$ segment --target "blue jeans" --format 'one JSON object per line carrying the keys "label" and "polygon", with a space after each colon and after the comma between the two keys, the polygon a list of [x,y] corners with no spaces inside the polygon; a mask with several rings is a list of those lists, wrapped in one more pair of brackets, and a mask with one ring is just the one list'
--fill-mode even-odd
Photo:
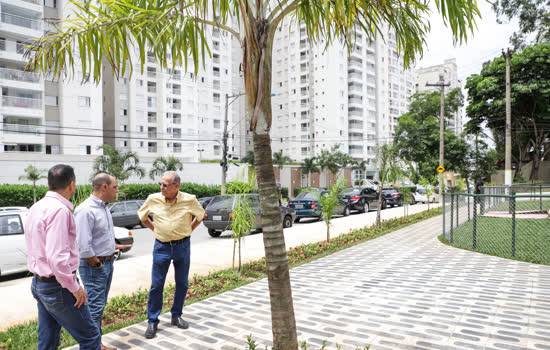
{"label": "blue jeans", "polygon": [[38,350],[46,350],[57,349],[60,344],[61,327],[65,328],[79,344],[81,350],[99,350],[101,342],[101,334],[95,326],[93,322],[87,305],[83,305],[79,308],[75,307],[76,298],[68,290],[64,288],[57,282],[40,282],[33,278],[31,288],[32,295],[37,300],[38,312]]}
{"label": "blue jeans", "polygon": [[80,259],[79,273],[83,283],[85,291],[88,295],[88,305],[92,319],[97,326],[100,333],[101,333],[101,329],[103,314],[111,284],[113,273],[113,260],[103,261],[104,266],[100,270],[89,265],[84,259]]}
{"label": "blue jeans", "polygon": [[148,305],[148,322],[154,324],[159,324],[158,318],[162,310],[163,302],[163,289],[167,273],[171,262],[173,262],[175,273],[175,293],[171,313],[173,318],[182,316],[181,315],[188,288],[188,278],[190,263],[190,240],[188,239],[182,243],[174,245],[166,244],[155,240],[153,253],[152,282],[149,294]]}

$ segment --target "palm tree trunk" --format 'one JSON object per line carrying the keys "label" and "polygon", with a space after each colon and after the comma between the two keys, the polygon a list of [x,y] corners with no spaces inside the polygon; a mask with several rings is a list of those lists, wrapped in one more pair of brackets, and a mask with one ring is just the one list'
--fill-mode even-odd
{"label": "palm tree trunk", "polygon": [[232,268],[233,270],[235,267],[235,263],[236,251],[236,247],[237,241],[236,237],[234,238],[233,251]]}
{"label": "palm tree trunk", "polygon": [[381,182],[379,188],[379,198],[377,211],[376,224],[376,229],[380,229],[381,225],[381,211],[383,198],[382,200],[382,194],[383,182]]}
{"label": "palm tree trunk", "polygon": [[242,266],[241,261],[241,240],[239,237],[238,244],[238,256],[239,260],[238,271],[240,274],[241,270],[241,264]]}
{"label": "palm tree trunk", "polygon": [[36,203],[36,183],[37,182],[33,181],[33,203]]}
{"label": "palm tree trunk", "polygon": [[271,310],[273,341],[273,350],[290,349],[297,349],[298,345],[287,255],[283,232],[278,198],[278,194],[272,160],[272,151],[270,142],[271,114],[271,66],[273,41],[267,37],[269,28],[265,20],[260,19],[255,25],[256,35],[247,37],[243,45],[243,62],[250,119],[250,129],[253,134],[255,165],[259,190],[260,204],[264,245],[265,249]]}

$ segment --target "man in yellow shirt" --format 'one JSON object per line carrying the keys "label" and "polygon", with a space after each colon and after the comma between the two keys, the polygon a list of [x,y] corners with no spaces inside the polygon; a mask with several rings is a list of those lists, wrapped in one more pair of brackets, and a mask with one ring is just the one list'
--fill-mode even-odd
{"label": "man in yellow shirt", "polygon": [[[155,238],[153,255],[152,280],[148,302],[148,327],[144,336],[149,339],[155,336],[163,303],[163,290],[166,277],[170,264],[173,260],[175,274],[175,292],[173,304],[171,310],[172,317],[171,324],[184,329],[189,327],[188,323],[181,318],[182,311],[188,288],[188,278],[190,263],[190,236],[192,232],[201,222],[205,212],[194,195],[189,194],[179,191],[180,183],[180,176],[174,171],[164,172],[160,185],[161,193],[151,194],[138,212],[138,216],[145,226],[153,231]],[[148,215],[152,215],[153,222],[149,221]]]}

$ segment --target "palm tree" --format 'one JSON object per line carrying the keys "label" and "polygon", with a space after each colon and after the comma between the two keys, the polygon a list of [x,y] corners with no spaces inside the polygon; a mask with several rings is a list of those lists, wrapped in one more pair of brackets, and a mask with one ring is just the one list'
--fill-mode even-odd
{"label": "palm tree", "polygon": [[183,163],[177,158],[173,156],[167,157],[159,157],[155,159],[152,165],[152,168],[149,173],[150,178],[153,180],[158,176],[162,176],[163,173],[167,171],[181,171],[183,168]]}
{"label": "palm tree", "polygon": [[[366,171],[366,165],[369,163],[365,160],[354,160],[352,164],[352,170],[357,171],[363,172]],[[361,179],[361,185],[363,180],[364,179]]]}
{"label": "palm tree", "polygon": [[122,182],[134,175],[142,179],[145,175],[145,169],[139,166],[139,156],[134,152],[121,152],[111,147],[110,145],[105,144],[97,147],[98,150],[102,149],[104,151],[104,155],[98,156],[94,161],[91,179],[96,175],[100,173],[106,173],[115,177],[117,181]]}
{"label": "palm tree", "polygon": [[37,199],[36,186],[36,182],[40,180],[41,179],[45,179],[48,177],[45,175],[46,171],[45,169],[39,169],[32,165],[29,165],[24,169],[25,175],[23,175],[19,176],[19,180],[24,181],[31,181],[33,184],[33,203],[35,203]]}
{"label": "palm tree", "polygon": [[[248,104],[249,130],[253,137],[255,160],[264,228],[263,235],[267,261],[273,328],[273,349],[297,349],[297,340],[287,256],[278,203],[277,188],[273,168],[270,132],[272,121],[271,94],[273,44],[275,35],[283,20],[298,20],[305,25],[308,43],[328,45],[345,45],[350,51],[354,44],[357,29],[361,28],[366,38],[370,40],[390,29],[406,66],[422,54],[425,38],[429,30],[429,21],[433,14],[426,1],[409,1],[391,0],[383,1],[283,0],[279,1],[253,0],[242,1],[232,0],[186,0],[174,1],[152,0],[96,0],[91,7],[88,2],[72,2],[76,9],[70,19],[58,27],[59,33],[48,35],[35,42],[28,53],[30,69],[51,73],[57,78],[72,70],[77,62],[82,66],[82,77],[91,76],[96,83],[101,80],[102,64],[108,63],[117,77],[133,71],[133,66],[140,66],[142,71],[150,53],[162,68],[186,65],[190,56],[195,74],[204,62],[205,55],[210,53],[207,43],[209,37],[205,29],[209,26],[223,30],[234,36],[241,46],[243,54],[242,67]],[[455,40],[466,41],[469,32],[474,30],[476,17],[480,15],[475,0],[435,0],[435,5],[453,34]]]}
{"label": "palm tree", "polygon": [[312,186],[311,185],[311,179],[310,174],[314,172],[319,172],[320,170],[316,163],[315,164],[316,160],[315,156],[310,158],[304,158],[302,165],[302,167],[303,171],[307,174],[308,180],[308,187]]}
{"label": "palm tree", "polygon": [[377,212],[376,224],[376,228],[379,229],[380,227],[381,212],[383,200],[382,195],[382,191],[384,184],[390,182],[394,182],[402,176],[402,171],[398,164],[397,160],[396,151],[392,145],[384,144],[378,148],[378,152],[377,157],[378,162],[379,190],[379,198]]}
{"label": "palm tree", "polygon": [[273,153],[273,164],[278,165],[280,170],[282,170],[285,163],[293,161],[292,160],[290,157],[283,155],[283,151],[279,151],[281,152],[277,152]]}

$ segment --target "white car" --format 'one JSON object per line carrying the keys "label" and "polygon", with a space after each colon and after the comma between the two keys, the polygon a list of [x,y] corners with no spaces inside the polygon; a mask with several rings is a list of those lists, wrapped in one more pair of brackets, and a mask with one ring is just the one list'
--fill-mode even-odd
{"label": "white car", "polygon": [[[24,224],[27,211],[25,207],[25,210],[18,210],[0,211],[0,276],[24,272],[27,271],[27,253],[24,232]],[[133,245],[133,240],[132,233],[127,229],[119,227],[114,227],[115,239],[115,243],[126,245]],[[129,251],[131,247],[120,250],[122,251],[117,250],[115,254],[116,259],[120,258],[121,253]]]}
{"label": "white car", "polygon": [[[426,189],[421,187],[417,187],[417,189],[414,194],[414,198],[415,202],[426,203],[428,202],[428,198],[427,196]],[[429,202],[432,203],[439,202],[439,194],[435,193],[432,188],[432,194],[430,195]]]}

